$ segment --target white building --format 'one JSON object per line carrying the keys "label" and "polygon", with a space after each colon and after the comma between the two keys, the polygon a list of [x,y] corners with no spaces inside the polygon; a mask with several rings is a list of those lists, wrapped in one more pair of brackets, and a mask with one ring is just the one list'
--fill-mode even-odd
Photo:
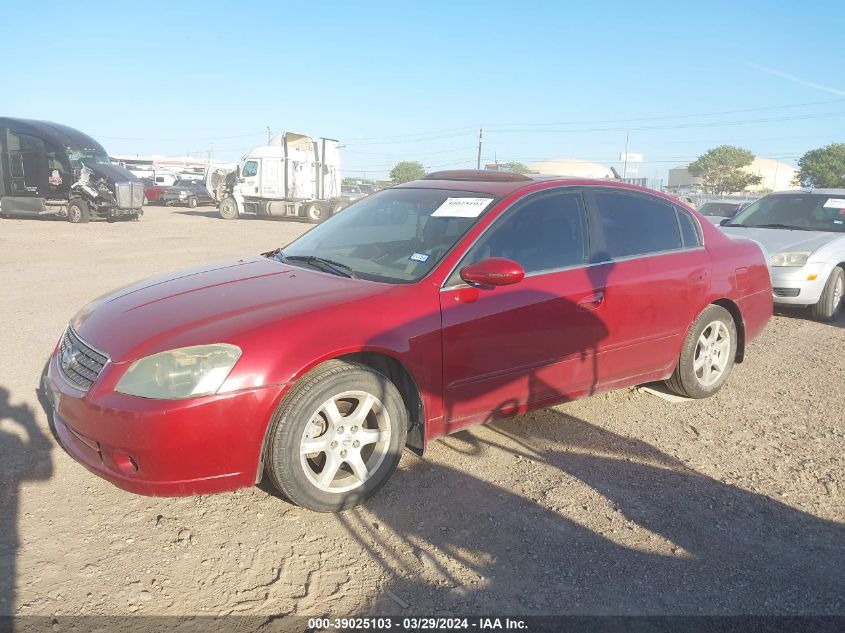
{"label": "white building", "polygon": [[530,163],[527,165],[531,172],[543,175],[571,177],[589,179],[612,179],[617,177],[610,167],[598,163],[569,159],[560,159],[558,160],[550,160]]}
{"label": "white building", "polygon": [[[794,182],[797,172],[797,168],[781,161],[758,157],[750,165],[743,167],[742,171],[762,177],[760,184],[748,187],[745,192],[778,191],[797,188]],[[702,178],[694,177],[688,172],[688,163],[669,170],[667,190],[679,193],[693,193],[700,192],[702,188]]]}

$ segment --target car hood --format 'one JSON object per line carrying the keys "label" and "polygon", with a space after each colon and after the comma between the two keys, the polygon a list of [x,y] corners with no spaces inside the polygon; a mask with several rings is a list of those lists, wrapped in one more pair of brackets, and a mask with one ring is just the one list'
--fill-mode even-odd
{"label": "car hood", "polygon": [[384,284],[347,278],[282,264],[264,257],[254,257],[180,271],[172,274],[148,279],[105,295],[91,302],[72,319],[71,324],[83,340],[104,352],[115,362],[133,360],[157,352],[184,346],[218,342],[237,342],[239,336],[267,324],[309,313],[330,305],[351,301],[384,291]]}
{"label": "car hood", "polygon": [[726,234],[732,237],[741,237],[753,240],[760,244],[763,248],[767,257],[780,253],[802,251],[811,252],[843,236],[843,233],[762,228],[749,228],[724,226],[719,228]]}

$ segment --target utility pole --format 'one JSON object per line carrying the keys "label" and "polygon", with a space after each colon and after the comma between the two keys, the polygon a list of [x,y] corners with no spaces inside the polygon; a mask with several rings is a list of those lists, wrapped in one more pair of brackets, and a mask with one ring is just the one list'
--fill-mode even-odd
{"label": "utility pole", "polygon": [[483,129],[480,128],[479,131],[478,149],[477,158],[477,169],[480,169],[481,157],[482,145],[483,133]]}
{"label": "utility pole", "polygon": [[625,153],[623,164],[623,180],[625,180],[626,176],[628,156],[629,135],[629,131],[626,130]]}

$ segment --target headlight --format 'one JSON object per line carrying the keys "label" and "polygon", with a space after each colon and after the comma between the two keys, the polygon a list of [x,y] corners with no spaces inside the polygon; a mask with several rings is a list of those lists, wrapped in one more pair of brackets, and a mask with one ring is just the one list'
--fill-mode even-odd
{"label": "headlight", "polygon": [[188,195],[186,191],[180,191],[179,193],[179,197],[187,197],[187,195]]}
{"label": "headlight", "polygon": [[769,261],[770,265],[776,267],[800,267],[805,265],[811,252],[789,252],[787,253],[780,253],[771,257]]}
{"label": "headlight", "polygon": [[241,350],[236,346],[227,344],[215,344],[181,348],[152,355],[136,361],[132,364],[117,384],[115,390],[125,394],[148,398],[172,400],[190,398],[214,394],[222,386],[241,354]]}

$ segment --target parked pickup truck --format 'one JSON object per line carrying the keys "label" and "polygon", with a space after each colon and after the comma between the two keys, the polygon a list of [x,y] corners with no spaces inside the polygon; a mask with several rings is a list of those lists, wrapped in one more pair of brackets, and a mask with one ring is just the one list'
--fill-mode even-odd
{"label": "parked pickup truck", "polygon": [[167,206],[174,205],[184,205],[190,208],[194,208],[201,204],[213,204],[214,202],[206,187],[206,182],[199,180],[179,180],[165,191],[161,199],[162,203]]}

